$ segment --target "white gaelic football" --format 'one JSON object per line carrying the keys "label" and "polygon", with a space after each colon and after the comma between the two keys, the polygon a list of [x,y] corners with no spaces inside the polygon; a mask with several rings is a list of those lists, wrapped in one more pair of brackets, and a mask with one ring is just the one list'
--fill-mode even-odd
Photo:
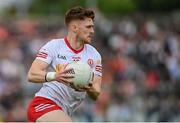
{"label": "white gaelic football", "polygon": [[66,66],[66,69],[71,68],[72,68],[74,69],[69,72],[70,74],[74,74],[74,78],[72,78],[73,84],[74,82],[75,87],[81,87],[87,85],[88,85],[88,83],[92,80],[93,74],[92,70],[88,64],[84,62],[80,61],[75,61],[71,63]]}

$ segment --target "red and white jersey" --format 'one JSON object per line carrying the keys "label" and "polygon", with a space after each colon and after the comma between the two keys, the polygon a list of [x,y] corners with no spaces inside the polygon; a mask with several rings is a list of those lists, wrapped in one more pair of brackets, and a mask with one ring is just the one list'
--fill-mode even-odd
{"label": "red and white jersey", "polygon": [[[79,50],[74,50],[70,45],[66,37],[61,39],[54,39],[50,41],[41,48],[38,53],[36,59],[42,60],[43,61],[47,63],[52,67],[54,71],[58,71],[61,69],[62,65],[67,64],[73,61],[78,61],[80,60],[85,62],[89,64],[93,71],[95,75],[100,76],[102,76],[101,56],[94,47],[88,44],[85,44],[83,48]],[[60,106],[67,114],[71,115],[72,113],[83,100],[86,96],[86,92],[80,92],[76,91],[70,87],[67,86],[61,83],[56,81],[51,81],[53,82],[49,82],[43,83],[43,87],[40,89],[41,90],[34,95],[36,96],[40,96],[48,98],[52,100]]]}

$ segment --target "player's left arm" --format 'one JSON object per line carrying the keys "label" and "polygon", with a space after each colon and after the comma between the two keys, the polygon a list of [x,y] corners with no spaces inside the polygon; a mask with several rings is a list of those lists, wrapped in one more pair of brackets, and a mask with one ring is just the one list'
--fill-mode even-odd
{"label": "player's left arm", "polygon": [[98,53],[97,53],[95,61],[95,64],[93,68],[94,76],[91,82],[92,84],[86,91],[90,98],[94,99],[92,100],[97,100],[98,96],[100,95],[101,89],[102,74],[102,65],[101,60],[102,62],[101,55]]}
{"label": "player's left arm", "polygon": [[94,73],[94,75],[92,79],[92,80],[88,86],[81,87],[79,88],[75,88],[75,90],[80,91],[86,91],[89,97],[94,100],[97,100],[98,96],[100,95],[101,89],[102,73],[102,69],[101,56],[99,53],[97,53],[95,61],[95,64],[92,69]]}
{"label": "player's left arm", "polygon": [[75,87],[74,84],[69,85],[77,91],[81,92],[85,92],[86,91],[89,97],[94,100],[98,100],[97,99],[100,94],[101,90],[101,83],[102,77],[97,75],[94,75],[93,80],[89,82],[89,84],[85,86],[81,87]]}

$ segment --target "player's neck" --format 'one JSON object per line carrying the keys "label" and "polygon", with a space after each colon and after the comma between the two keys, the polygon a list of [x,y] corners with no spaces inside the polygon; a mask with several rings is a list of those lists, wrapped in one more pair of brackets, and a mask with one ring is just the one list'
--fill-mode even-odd
{"label": "player's neck", "polygon": [[78,50],[82,49],[83,45],[84,45],[83,42],[78,39],[74,36],[67,35],[67,39],[69,43],[73,49]]}

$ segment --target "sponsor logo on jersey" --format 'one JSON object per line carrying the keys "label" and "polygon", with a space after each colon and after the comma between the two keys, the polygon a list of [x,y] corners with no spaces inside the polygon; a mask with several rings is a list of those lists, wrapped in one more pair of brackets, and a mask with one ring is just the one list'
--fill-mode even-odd
{"label": "sponsor logo on jersey", "polygon": [[72,59],[74,61],[80,61],[81,59],[81,57],[77,56],[73,56]]}
{"label": "sponsor logo on jersey", "polygon": [[99,58],[96,62],[96,64],[101,64],[101,60]]}
{"label": "sponsor logo on jersey", "polygon": [[58,53],[58,58],[65,60],[67,60],[66,57],[67,56],[63,56],[59,54]]}
{"label": "sponsor logo on jersey", "polygon": [[62,64],[57,64],[55,67],[55,71],[58,72],[60,72],[63,66]]}

